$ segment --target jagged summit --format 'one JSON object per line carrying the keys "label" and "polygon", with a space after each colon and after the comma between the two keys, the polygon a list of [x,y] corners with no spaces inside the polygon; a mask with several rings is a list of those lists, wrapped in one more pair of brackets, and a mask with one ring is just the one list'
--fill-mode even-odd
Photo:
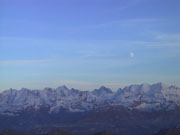
{"label": "jagged summit", "polygon": [[93,94],[100,96],[100,95],[111,94],[113,93],[111,89],[109,88],[104,87],[106,86],[102,86],[98,89],[95,89],[93,92]]}
{"label": "jagged summit", "polygon": [[57,88],[56,89],[69,90],[67,86],[63,85]]}
{"label": "jagged summit", "polygon": [[37,110],[43,107],[48,107],[50,113],[56,113],[62,110],[62,109],[71,112],[80,112],[89,111],[102,105],[119,105],[133,109],[144,111],[148,111],[164,109],[170,110],[176,108],[174,107],[180,106],[180,88],[173,85],[169,86],[163,83],[158,83],[154,84],[142,84],[136,85],[138,84],[128,86],[121,88],[114,92],[109,88],[102,86],[98,89],[91,91],[81,91],[73,88],[69,89],[64,85],[54,89],[52,88],[45,88],[42,90],[32,90],[24,88],[20,90],[11,89],[5,91],[0,94],[0,114],[12,113],[16,113],[29,108],[33,108]]}
{"label": "jagged summit", "polygon": [[109,89],[104,86],[102,86],[98,89]]}

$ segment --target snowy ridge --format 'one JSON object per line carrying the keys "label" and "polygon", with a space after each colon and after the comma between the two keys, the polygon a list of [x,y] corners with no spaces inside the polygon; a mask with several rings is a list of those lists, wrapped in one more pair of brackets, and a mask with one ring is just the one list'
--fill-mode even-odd
{"label": "snowy ridge", "polygon": [[151,84],[131,85],[123,88],[118,89],[117,92],[114,92],[110,89],[103,86],[98,89],[91,91],[81,91],[73,88],[69,90],[66,86],[62,86],[55,89],[50,88],[46,88],[42,90],[31,90],[24,88],[20,90],[11,89],[0,93],[0,114],[7,115],[12,115],[16,113],[20,112],[29,108],[33,108],[36,111],[43,107],[47,107],[50,113],[57,113],[63,110],[71,112],[83,112],[92,110],[97,107],[103,105],[121,105],[133,109],[144,111],[160,110],[163,109],[170,110],[174,109],[180,105],[180,88],[173,86],[169,86],[165,84],[161,83]]}

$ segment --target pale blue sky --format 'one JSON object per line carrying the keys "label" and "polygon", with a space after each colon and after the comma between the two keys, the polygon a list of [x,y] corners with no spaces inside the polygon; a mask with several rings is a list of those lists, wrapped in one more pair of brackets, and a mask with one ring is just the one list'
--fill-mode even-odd
{"label": "pale blue sky", "polygon": [[115,90],[126,85],[134,83],[151,83],[162,82],[175,85],[180,86],[180,4],[180,0],[52,0],[0,0],[0,90],[15,88],[19,89],[22,87],[33,88],[56,87],[60,85],[66,85],[69,87],[75,87],[83,90],[87,89],[89,90],[104,85]]}

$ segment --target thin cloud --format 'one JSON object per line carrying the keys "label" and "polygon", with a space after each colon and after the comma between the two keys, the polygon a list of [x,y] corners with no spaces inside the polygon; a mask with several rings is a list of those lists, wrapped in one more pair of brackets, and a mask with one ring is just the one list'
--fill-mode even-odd
{"label": "thin cloud", "polygon": [[160,23],[165,23],[168,21],[164,19],[150,18],[137,18],[135,19],[125,19],[113,21],[99,24],[86,26],[86,28],[106,28],[116,25],[123,26],[121,27],[137,24],[137,23],[139,24],[143,23],[147,24],[148,22],[148,24],[157,23],[155,24]]}
{"label": "thin cloud", "polygon": [[179,33],[177,34],[158,34],[156,35],[156,39],[160,40],[173,41],[180,41],[180,34]]}
{"label": "thin cloud", "polygon": [[148,46],[153,47],[169,47],[167,46],[172,47],[180,47],[180,41],[175,40],[171,41],[168,41],[168,38],[165,42],[165,38],[164,40],[160,40],[156,41],[158,40],[154,41],[130,41],[129,44],[136,45]]}
{"label": "thin cloud", "polygon": [[51,59],[39,59],[37,60],[8,60],[0,61],[0,65],[14,65],[27,64],[40,63],[45,63],[54,61]]}
{"label": "thin cloud", "polygon": [[97,57],[101,58],[106,57],[104,58],[111,57],[117,56],[117,55],[110,53],[99,52],[93,51],[80,51],[82,52],[78,52],[85,57]]}

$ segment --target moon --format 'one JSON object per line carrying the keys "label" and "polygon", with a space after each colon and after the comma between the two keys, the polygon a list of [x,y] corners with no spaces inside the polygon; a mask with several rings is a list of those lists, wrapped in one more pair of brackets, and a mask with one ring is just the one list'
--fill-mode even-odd
{"label": "moon", "polygon": [[130,52],[130,57],[133,58],[134,57],[134,53],[132,52]]}

